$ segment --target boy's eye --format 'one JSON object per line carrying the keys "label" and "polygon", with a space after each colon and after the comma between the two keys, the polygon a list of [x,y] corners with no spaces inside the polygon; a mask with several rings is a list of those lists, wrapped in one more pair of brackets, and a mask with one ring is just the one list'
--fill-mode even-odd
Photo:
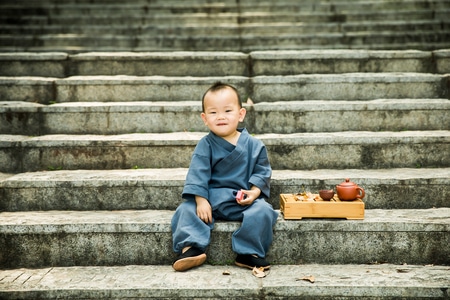
{"label": "boy's eye", "polygon": [[232,112],[232,110],[230,109],[228,110],[225,111],[227,112]]}

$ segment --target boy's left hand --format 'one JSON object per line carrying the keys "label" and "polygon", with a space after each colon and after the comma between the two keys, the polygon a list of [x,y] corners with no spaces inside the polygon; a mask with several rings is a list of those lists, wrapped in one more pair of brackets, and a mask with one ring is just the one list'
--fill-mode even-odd
{"label": "boy's left hand", "polygon": [[260,196],[261,192],[261,191],[258,187],[254,186],[252,186],[251,190],[241,190],[244,194],[244,199],[240,200],[237,200],[237,203],[243,206],[250,205]]}

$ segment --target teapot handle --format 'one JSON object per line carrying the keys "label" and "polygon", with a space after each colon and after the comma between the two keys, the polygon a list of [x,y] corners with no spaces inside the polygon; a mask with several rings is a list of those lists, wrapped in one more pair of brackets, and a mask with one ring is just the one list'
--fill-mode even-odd
{"label": "teapot handle", "polygon": [[356,188],[356,189],[358,193],[357,198],[360,199],[364,198],[365,194],[365,192],[363,188],[359,187]]}

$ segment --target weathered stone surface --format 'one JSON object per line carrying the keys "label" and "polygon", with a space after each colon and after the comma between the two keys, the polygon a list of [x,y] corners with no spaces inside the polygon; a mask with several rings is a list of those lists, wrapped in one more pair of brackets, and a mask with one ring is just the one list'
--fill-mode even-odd
{"label": "weathered stone surface", "polygon": [[419,73],[347,73],[345,74],[327,74],[295,75],[257,76],[252,79],[253,88],[252,99],[256,102],[290,101],[295,100],[355,100],[417,98],[448,98],[447,78],[443,75],[439,75]]}
{"label": "weathered stone surface", "polygon": [[56,100],[55,89],[55,78],[47,77],[10,77],[2,76],[0,79],[0,99],[5,99],[8,101],[20,101],[33,102],[45,104],[48,104]]}
{"label": "weathered stone surface", "polygon": [[34,173],[24,173],[13,176],[0,173],[4,178],[0,183],[1,201],[0,210],[11,211],[46,210],[101,210],[134,209],[169,209],[174,210],[182,200],[181,196],[187,169],[172,168],[170,169],[105,170],[84,170],[40,172]]}
{"label": "weathered stone surface", "polygon": [[0,76],[30,76],[53,77],[65,77],[65,67],[69,54],[61,52],[51,53],[53,52],[45,53],[15,52],[9,53],[0,53]]}
{"label": "weathered stone surface", "polygon": [[246,54],[238,52],[220,52],[216,51],[206,52],[192,52],[185,51],[181,52],[143,52],[145,53],[123,52],[101,53],[95,52],[70,55],[69,58],[71,69],[70,71],[72,75],[122,75],[145,76],[159,75],[172,76],[178,76],[181,74],[188,74],[195,77],[216,76],[248,76],[249,72],[248,61],[250,57]]}
{"label": "weathered stone surface", "polygon": [[[0,53],[0,100],[10,102],[0,105],[0,169],[8,173],[0,173],[0,267],[28,269],[0,270],[0,298],[159,298],[352,299],[448,298],[449,278],[449,265],[450,194],[448,117],[450,80],[448,62],[450,41],[449,2],[445,0],[419,1],[301,1],[285,0],[268,2],[252,0],[246,1],[141,1],[100,4],[69,0],[12,4],[2,2],[0,48],[5,51],[36,51],[40,53]],[[200,98],[206,88],[217,79],[236,85],[245,101],[249,96],[256,104],[248,107],[246,126],[266,143],[274,170],[269,202],[278,208],[279,194],[331,188],[348,177],[365,189],[366,219],[359,221],[329,219],[279,220],[274,229],[276,237],[268,256],[273,265],[271,276],[258,280],[247,271],[229,266],[234,260],[230,239],[239,222],[216,222],[207,252],[209,265],[184,273],[176,273],[169,267],[174,257],[171,247],[170,217],[178,204],[192,149],[207,130],[198,117]],[[315,284],[297,279],[307,274],[316,276]],[[222,267],[231,268],[232,275],[215,274]],[[21,172],[44,169],[61,171]],[[53,269],[29,269],[46,266]]]}
{"label": "weathered stone surface", "polygon": [[439,73],[443,74],[450,73],[450,50],[448,49],[441,49],[443,50],[438,50],[433,52],[433,56],[436,61],[437,71]]}
{"label": "weathered stone surface", "polygon": [[299,101],[258,103],[248,108],[248,112],[245,123],[251,132],[260,133],[270,132],[275,133],[318,132],[357,131],[390,131],[423,130],[450,128],[450,122],[448,115],[450,108],[450,101],[445,99],[378,99],[380,100],[354,101],[335,101],[331,100],[321,101]]}
{"label": "weathered stone surface", "polygon": [[2,10],[6,16],[10,16],[14,22],[6,18],[2,22],[1,51],[60,51],[71,52],[108,51],[206,51],[241,51],[247,53],[254,50],[309,49],[416,49],[429,50],[449,48],[449,37],[447,16],[450,9],[447,1],[434,1],[425,4],[420,1],[409,1],[399,6],[397,2],[331,1],[320,3],[287,1],[267,2],[226,2],[217,3],[191,3],[171,2],[162,4],[158,2],[117,3],[105,5],[93,3],[59,3],[56,8],[48,3],[40,3],[33,6],[12,6],[8,3],[2,4]]}
{"label": "weathered stone surface", "polygon": [[58,134],[62,133],[69,134],[84,134],[88,133],[93,134],[115,134],[138,133],[158,133],[206,131],[207,129],[200,117],[201,109],[201,100],[196,101],[184,102],[165,102],[161,101],[153,102],[139,102],[103,103],[99,102],[89,103],[66,103],[53,105],[48,107],[42,108],[41,112],[42,128],[41,133],[46,134]]}
{"label": "weathered stone surface", "polygon": [[[35,137],[18,136],[23,149],[5,152],[14,158],[9,163],[2,166],[7,173],[13,170],[13,165],[18,163],[30,167],[34,165],[30,170],[87,169],[128,169],[136,167],[167,168],[187,167],[193,150],[200,137],[206,133],[187,133],[147,134],[135,134],[115,136],[95,135],[54,135]],[[2,143],[11,150],[16,147],[17,142],[11,142],[7,140]]]}
{"label": "weathered stone surface", "polygon": [[[6,246],[0,257],[0,265],[7,268],[30,267],[147,264],[169,264],[174,258],[171,249],[171,237],[170,222],[173,211],[157,210],[136,210],[132,211],[90,211],[4,212],[0,213],[0,242]],[[447,246],[450,242],[450,207],[420,210],[366,210],[364,220],[357,221],[326,219],[283,220],[281,214],[274,228],[274,240],[267,258],[278,264],[321,263],[362,263],[381,262],[416,264],[449,264],[450,250]],[[223,264],[234,260],[234,254],[231,249],[231,234],[240,227],[238,222],[230,222],[216,221],[210,246],[207,252],[211,262]]]}
{"label": "weathered stone surface", "polygon": [[[76,75],[117,75],[150,76],[158,75],[171,76],[181,76],[187,74],[194,77],[215,76],[231,76],[286,75],[328,73],[383,72],[448,73],[449,50],[422,51],[412,50],[358,50],[338,49],[322,50],[308,50],[254,51],[249,53],[237,52],[204,51],[152,52],[93,52],[72,54],[61,52],[36,52],[0,53],[0,76],[32,76],[55,77],[61,78]],[[242,31],[249,30],[254,32],[260,27],[243,24]],[[266,32],[273,27],[261,26],[260,30]],[[286,26],[286,30],[298,31],[298,28]],[[280,29],[280,25],[273,28],[274,33]],[[326,29],[330,32],[335,26],[333,25]]]}
{"label": "weathered stone surface", "polygon": [[74,76],[63,79],[59,79],[55,81],[58,102],[93,102],[110,101],[108,102],[120,101],[190,101],[202,98],[203,92],[215,82],[221,80],[233,85],[238,89],[241,95],[246,95],[248,82],[247,78],[238,76],[218,77],[177,77],[155,76],[127,76],[123,75],[111,76]]}
{"label": "weathered stone surface", "polygon": [[[430,266],[385,264],[365,265],[325,265],[307,264],[305,265],[273,265],[267,277],[259,279],[251,275],[251,271],[233,266],[215,266],[207,265],[185,272],[174,272],[170,266],[77,267],[66,267],[35,269],[0,270],[0,295],[3,299],[32,298],[48,299],[58,297],[92,299],[121,299],[125,298],[154,299],[191,299],[195,298],[210,299],[262,299],[296,298],[315,299],[334,299],[338,298],[353,299],[386,299],[409,298],[419,299],[432,298],[447,298],[449,283],[448,279],[449,269],[445,266]],[[314,284],[300,278],[314,276]],[[223,275],[224,271],[228,271],[231,275]]]}
{"label": "weathered stone surface", "polygon": [[[372,169],[395,168],[450,167],[450,143],[450,131],[429,131],[381,132],[357,131],[322,133],[267,134],[255,135],[266,144],[273,169],[309,170],[316,169],[346,169],[351,168]],[[105,136],[101,135],[49,135],[37,137],[14,136],[6,135],[0,136],[1,145],[6,157],[4,165],[0,166],[2,172],[19,172],[45,170],[102,169],[129,169],[134,167],[147,168],[181,168],[188,167],[193,149],[206,132],[179,132],[160,134],[136,134]]]}
{"label": "weathered stone surface", "polygon": [[359,168],[364,169],[397,168],[405,167],[410,168],[426,166],[431,167],[444,167],[449,165],[450,155],[440,155],[449,152],[450,143],[448,142],[449,132],[445,131],[431,131],[427,134],[411,131],[409,132],[346,132],[309,134],[311,133],[299,133],[288,135],[266,134],[259,136],[268,149],[272,166],[276,169],[308,170],[315,169],[336,169]]}
{"label": "weathered stone surface", "polygon": [[255,103],[264,102],[308,100],[363,100],[386,99],[432,99],[440,98],[449,99],[448,75],[441,75],[421,73],[346,73],[344,74],[311,74],[244,77],[240,76],[204,77],[133,76],[118,75],[114,76],[73,76],[62,79],[41,77],[0,77],[0,96],[9,101],[19,101],[36,102],[45,104],[71,102],[122,102],[145,101],[193,101],[201,98],[205,90],[211,86],[214,82],[223,81],[236,86],[244,102],[249,96]]}
{"label": "weathered stone surface", "polygon": [[[0,101],[0,134],[22,134],[35,135],[58,134],[110,134],[186,132],[201,131],[208,131],[200,117],[201,109],[201,100],[196,101],[116,102],[72,102],[55,104],[47,106],[35,103]],[[379,99],[363,101],[336,101],[330,100],[273,102],[246,104],[247,114],[243,124],[251,133],[259,134],[269,132],[282,134],[300,132],[372,131],[436,130],[450,128],[450,99]]]}
{"label": "weathered stone surface", "polygon": [[41,119],[39,108],[43,106],[42,104],[19,101],[2,101],[0,104],[0,134],[12,134],[35,135],[39,135],[41,131]]}
{"label": "weathered stone surface", "polygon": [[365,72],[405,72],[428,73],[433,72],[432,52],[418,51],[386,51],[334,49],[330,50],[315,50],[297,51],[293,50],[275,51],[255,51],[250,53],[252,61],[252,69],[254,75],[280,75],[313,74],[322,73],[327,74]]}
{"label": "weathered stone surface", "polygon": [[[280,258],[280,263],[295,264],[306,262],[328,263],[335,264],[342,260],[355,263],[389,262],[399,264],[405,263],[410,264],[418,263],[425,264],[427,260],[437,264],[448,264],[449,253],[443,253],[439,254],[442,240],[450,242],[448,232],[449,228],[448,209],[412,210],[400,210],[365,210],[365,220],[361,222],[356,221],[344,222],[331,219],[326,221],[318,219],[298,221],[293,223],[289,221],[279,222],[275,228],[277,233],[274,237],[274,246],[283,240],[290,240],[291,242],[282,246],[272,247],[270,254],[273,260]],[[434,221],[443,222],[433,230]],[[421,215],[420,219],[417,215]]]}
{"label": "weathered stone surface", "polygon": [[[0,191],[1,195],[0,210],[7,211],[57,210],[103,210],[126,209],[165,209],[174,210],[182,202],[181,195],[187,170],[183,168],[165,169],[107,170],[84,170],[32,172],[13,175],[0,173]],[[333,189],[347,177],[365,189],[366,195],[364,199],[366,209],[378,208],[393,209],[421,209],[437,207],[449,207],[450,187],[450,170],[446,168],[418,168],[414,169],[394,169],[366,170],[356,169],[334,170],[327,169],[307,171],[303,170],[274,170],[271,183],[271,196],[268,200],[275,208],[279,208],[279,195],[307,191],[316,193],[321,189]]]}

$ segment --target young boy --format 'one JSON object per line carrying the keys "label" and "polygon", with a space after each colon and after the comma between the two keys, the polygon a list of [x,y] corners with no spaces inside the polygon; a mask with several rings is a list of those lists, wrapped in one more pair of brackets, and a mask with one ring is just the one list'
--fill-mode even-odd
{"label": "young boy", "polygon": [[[203,264],[206,260],[205,248],[210,244],[210,236],[216,219],[241,222],[241,227],[232,234],[232,249],[237,255],[235,265],[252,269],[255,267],[269,269],[271,265],[264,259],[272,242],[273,228],[279,214],[263,198],[269,198],[271,169],[266,148],[263,143],[250,135],[246,129],[238,129],[238,124],[243,121],[246,114],[236,88],[219,82],[209,88],[203,96],[201,118],[211,132],[200,140],[194,151],[182,194],[184,201],[177,209],[172,219],[173,249],[179,256],[173,264],[175,271],[184,271]],[[242,193],[243,197],[235,196]]]}

